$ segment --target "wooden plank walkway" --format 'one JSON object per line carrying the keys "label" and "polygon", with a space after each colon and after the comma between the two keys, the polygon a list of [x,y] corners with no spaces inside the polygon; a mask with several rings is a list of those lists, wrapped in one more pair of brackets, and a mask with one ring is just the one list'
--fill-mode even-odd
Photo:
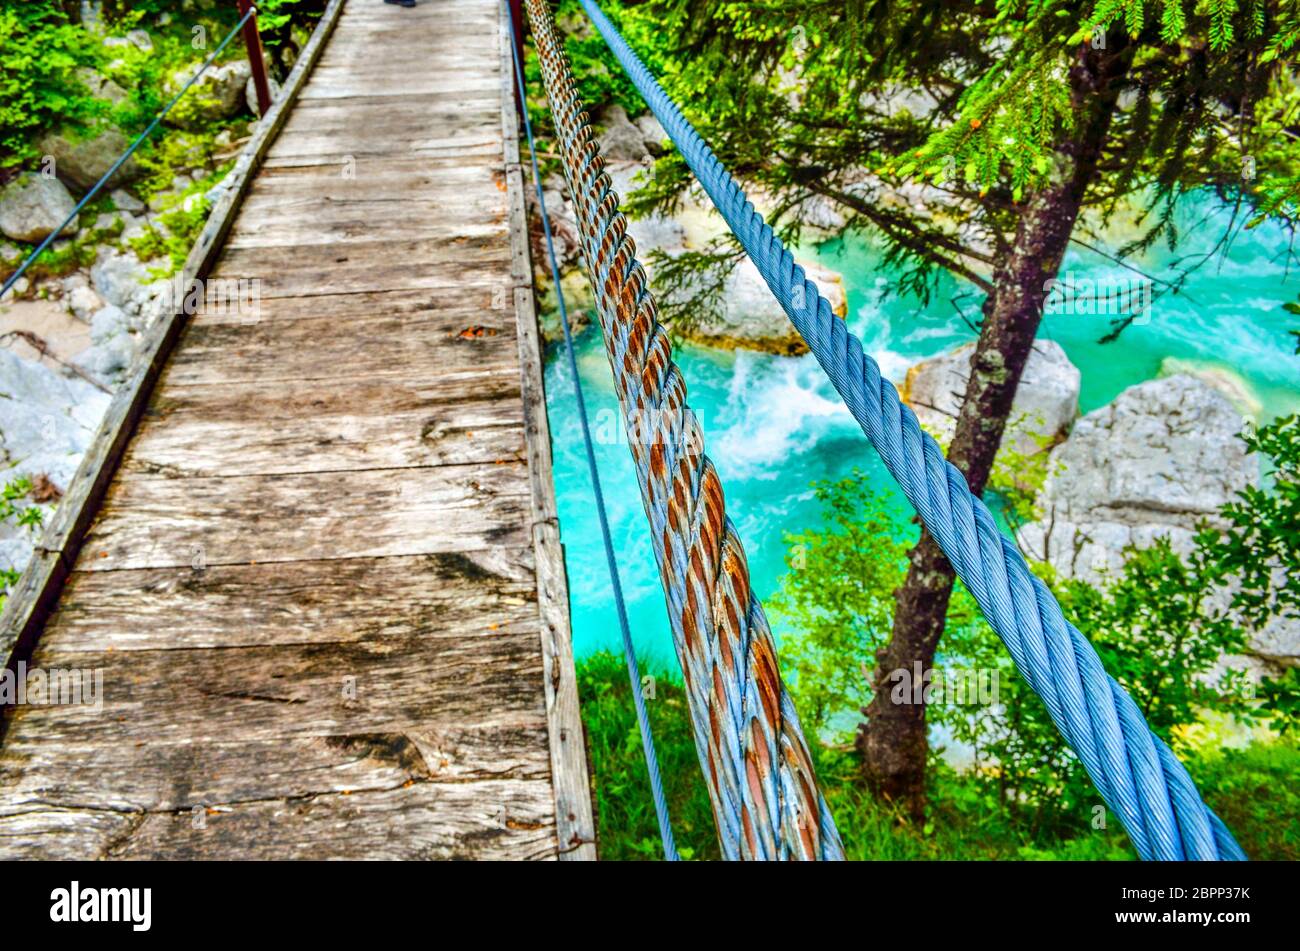
{"label": "wooden plank walkway", "polygon": [[496,0],[435,0],[411,9],[354,0],[346,6],[244,199],[211,278],[260,281],[260,315],[201,313],[188,321],[127,444],[29,662],[37,668],[103,671],[103,707],[31,704],[9,708],[0,756],[0,858],[593,858],[594,837],[568,635],[567,594],[556,526],[503,5]]}

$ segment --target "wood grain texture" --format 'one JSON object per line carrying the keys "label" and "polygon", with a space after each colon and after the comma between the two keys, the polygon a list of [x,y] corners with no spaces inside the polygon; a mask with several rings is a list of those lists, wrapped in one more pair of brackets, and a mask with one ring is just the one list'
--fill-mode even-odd
{"label": "wood grain texture", "polygon": [[320,793],[296,798],[221,804],[203,810],[200,829],[192,811],[129,811],[21,805],[0,807],[0,854],[14,858],[63,860],[91,858],[201,860],[225,859],[478,860],[552,859],[556,856],[550,782],[514,780],[473,783],[418,783],[393,789],[344,794]]}
{"label": "wood grain texture", "polygon": [[398,557],[285,562],[278,565],[211,565],[199,571],[189,567],[134,569],[117,572],[75,572],[68,582],[57,611],[48,619],[46,643],[68,652],[99,652],[236,647],[264,645],[346,643],[388,637],[459,637],[529,624],[535,615],[537,595],[532,547]]}
{"label": "wood grain texture", "polygon": [[194,274],[258,281],[255,308],[202,310],[170,321],[93,450],[76,506],[61,506],[54,543],[39,553],[27,586],[47,599],[29,661],[43,670],[85,671],[101,689],[84,703],[29,703],[6,710],[0,757],[0,858],[594,858],[594,838],[568,628],[567,589],[555,515],[539,343],[532,301],[501,6],[492,0],[442,0],[405,10],[387,4],[331,1],[331,41],[319,30],[300,62],[300,87],[265,120],[233,200],[193,254]]}
{"label": "wood grain texture", "polygon": [[207,565],[424,554],[522,545],[529,541],[528,485],[522,463],[259,476],[203,477],[136,477],[114,481],[86,535],[75,569],[82,571],[191,566],[197,558]]}
{"label": "wood grain texture", "polygon": [[272,645],[192,650],[69,653],[55,646],[39,648],[32,661],[43,667],[102,671],[102,711],[89,704],[29,704],[17,708],[11,729],[52,744],[208,744],[238,737],[244,740],[415,730],[497,722],[503,717],[544,714],[536,631],[490,630],[486,622],[478,634],[436,639],[431,647],[422,635],[343,643]]}
{"label": "wood grain texture", "polygon": [[[426,293],[403,303],[393,303],[391,294],[360,293],[295,299],[263,305],[260,317],[242,322],[237,317],[200,315],[187,328],[185,345],[173,356],[164,385],[229,384],[276,380],[308,380],[375,379],[409,374],[435,360],[440,372],[459,373],[518,365],[514,315],[497,302],[510,300],[505,279],[499,274],[493,284]],[[337,324],[346,319],[350,333],[338,334]]]}
{"label": "wood grain texture", "polygon": [[[264,310],[267,299],[406,289],[453,289],[471,285],[490,287],[499,281],[510,260],[499,235],[471,235],[458,240],[453,236],[421,240],[365,242],[352,240],[326,245],[311,243],[295,246],[233,248],[222,258],[213,274],[216,278],[259,281]],[[300,233],[308,234],[309,224],[295,226]],[[410,264],[414,259],[422,261],[419,267]]]}
{"label": "wood grain texture", "polygon": [[[363,382],[275,381],[193,386],[164,386],[141,421],[122,466],[128,471],[154,474],[212,476],[297,473],[523,461],[523,440],[517,380],[498,370],[470,370],[443,374],[427,383],[384,380]],[[250,416],[268,425],[247,426]]]}
{"label": "wood grain texture", "polygon": [[545,756],[546,720],[538,714],[514,713],[468,727],[427,725],[418,730],[206,742],[135,745],[110,749],[95,743],[74,745],[24,741],[13,746],[11,755],[0,765],[0,780],[10,791],[13,805],[38,803],[66,810],[86,804],[117,810],[186,810],[198,805],[228,804],[276,798],[293,799],[317,794],[392,789],[411,781],[470,782],[492,779],[548,780],[549,764]]}

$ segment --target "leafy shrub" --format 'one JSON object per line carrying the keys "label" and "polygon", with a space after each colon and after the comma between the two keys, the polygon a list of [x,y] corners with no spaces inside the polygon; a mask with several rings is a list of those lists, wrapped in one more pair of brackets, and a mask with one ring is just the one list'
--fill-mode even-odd
{"label": "leafy shrub", "polygon": [[[43,510],[36,506],[25,504],[24,501],[32,491],[32,481],[24,476],[12,480],[0,488],[0,524],[10,522],[34,535],[43,523]],[[0,569],[0,611],[3,610],[8,592],[21,576],[21,572],[14,569]]]}
{"label": "leafy shrub", "polygon": [[[1223,510],[1231,526],[1225,533],[1203,528],[1194,551],[1184,559],[1166,541],[1127,553],[1123,571],[1099,587],[1076,581],[1055,583],[1047,566],[1037,568],[1058,596],[1066,613],[1092,642],[1106,668],[1132,696],[1154,731],[1169,743],[1178,745],[1180,732],[1210,713],[1273,720],[1276,729],[1295,722],[1300,696],[1295,675],[1265,683],[1258,699],[1243,673],[1230,670],[1211,676],[1221,657],[1246,650],[1241,613],[1256,624],[1294,605],[1293,579],[1300,573],[1288,507],[1295,496],[1297,426],[1285,419],[1249,438],[1252,448],[1270,454],[1276,471],[1274,490],[1249,490]],[[906,573],[906,552],[919,533],[915,525],[898,526],[861,472],[841,481],[816,484],[826,528],[790,537],[790,569],[771,607],[797,631],[781,648],[796,703],[808,731],[831,745],[846,745],[858,711],[869,703],[876,650],[884,644],[893,623],[893,595]],[[985,776],[1006,819],[1034,836],[1048,834],[1065,838],[1094,819],[1101,801],[1077,757],[1060,736],[1041,701],[1015,669],[1009,655],[960,583],[954,592],[936,666],[992,672],[999,690],[996,705],[936,704],[926,710],[937,737],[948,737],[973,751],[972,772]],[[1225,583],[1241,578],[1236,597],[1225,597]],[[931,750],[934,770],[941,746]]]}
{"label": "leafy shrub", "polygon": [[39,132],[63,121],[86,121],[103,111],[103,104],[95,101],[76,77],[76,68],[94,62],[99,51],[97,41],[67,18],[56,5],[42,3],[20,3],[0,7],[0,180],[5,172],[34,162],[38,157],[34,144]]}

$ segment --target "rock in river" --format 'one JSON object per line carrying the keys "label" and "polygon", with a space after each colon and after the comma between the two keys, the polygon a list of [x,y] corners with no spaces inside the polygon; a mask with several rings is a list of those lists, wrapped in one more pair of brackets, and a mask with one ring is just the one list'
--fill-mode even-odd
{"label": "rock in river", "polygon": [[[1071,362],[1058,343],[1048,340],[1037,340],[1032,350],[1016,393],[1004,443],[1023,455],[1034,454],[1064,436],[1077,416],[1081,381],[1080,371]],[[901,393],[923,426],[945,446],[952,438],[969,378],[975,347],[973,342],[917,364],[908,371]]]}
{"label": "rock in river", "polygon": [[[26,173],[7,186],[0,194],[0,232],[12,240],[34,243],[44,240],[73,212],[76,203],[64,185],[55,178],[35,173]],[[61,233],[65,237],[76,233],[78,221],[74,218]]]}
{"label": "rock in river", "polygon": [[[1020,529],[1019,543],[1031,556],[1048,561],[1061,576],[1098,584],[1122,569],[1126,547],[1144,548],[1165,537],[1177,553],[1191,552],[1197,523],[1219,524],[1218,511],[1241,490],[1260,481],[1259,464],[1238,436],[1246,421],[1225,395],[1203,379],[1181,374],[1140,383],[1120,393],[1114,401],[1080,418],[1069,438],[1052,452],[1047,480],[1038,502],[1043,518]],[[1252,635],[1250,653],[1276,665],[1300,665],[1300,623],[1281,617]]]}

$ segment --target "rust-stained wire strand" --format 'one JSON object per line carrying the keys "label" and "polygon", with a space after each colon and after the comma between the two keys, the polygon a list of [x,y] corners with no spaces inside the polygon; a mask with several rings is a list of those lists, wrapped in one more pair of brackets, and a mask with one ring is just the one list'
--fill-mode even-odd
{"label": "rust-stained wire strand", "polygon": [[695,740],[713,808],[723,856],[730,859],[842,859],[840,838],[816,782],[810,753],[777,664],[774,641],[761,605],[752,592],[743,546],[726,512],[719,476],[704,451],[702,429],[687,402],[686,384],[673,358],[669,338],[656,318],[656,307],[602,158],[545,0],[525,0],[570,190],[574,198],[584,256],[596,297],[598,314],[651,529],[651,543],[661,574],[676,651],[682,667]]}

